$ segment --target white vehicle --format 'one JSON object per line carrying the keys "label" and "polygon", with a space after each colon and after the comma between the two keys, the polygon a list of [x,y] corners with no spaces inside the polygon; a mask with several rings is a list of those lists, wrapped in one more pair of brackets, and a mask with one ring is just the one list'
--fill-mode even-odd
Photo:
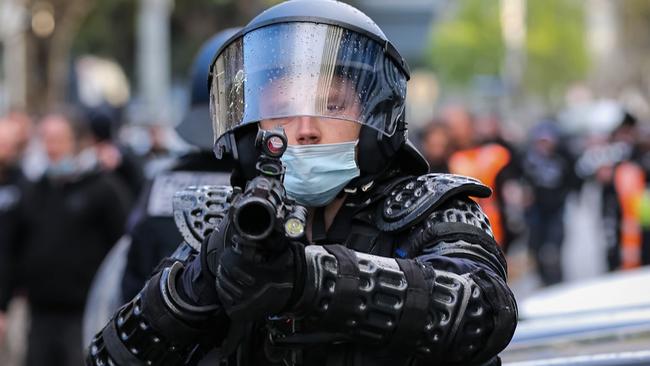
{"label": "white vehicle", "polygon": [[572,365],[624,366],[631,365],[650,365],[650,267],[636,270],[614,273],[587,281],[554,286],[543,291],[520,304],[520,322],[512,342],[502,354],[504,365],[515,366]]}

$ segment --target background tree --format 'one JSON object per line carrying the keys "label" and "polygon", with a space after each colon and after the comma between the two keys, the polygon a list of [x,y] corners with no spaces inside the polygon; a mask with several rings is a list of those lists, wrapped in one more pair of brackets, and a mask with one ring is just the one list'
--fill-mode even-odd
{"label": "background tree", "polygon": [[48,2],[32,0],[26,0],[25,5],[31,12],[31,27],[27,35],[28,60],[27,91],[27,107],[32,110],[39,111],[45,108],[62,102],[65,95],[64,91],[69,82],[70,52],[73,43],[83,21],[95,5],[95,0],[52,0]]}
{"label": "background tree", "polygon": [[[584,78],[588,69],[588,63],[585,45],[583,2],[574,0],[527,0],[526,22],[527,26],[525,54],[526,63],[523,78],[523,90],[550,103],[570,84]],[[428,53],[428,64],[438,75],[443,85],[443,91],[447,88],[465,89],[471,86],[478,76],[493,76],[501,79],[505,48],[502,37],[499,8],[498,3],[478,0],[461,0],[456,3],[456,10],[434,28],[430,47]]]}
{"label": "background tree", "polygon": [[[26,29],[28,54],[27,108],[37,112],[65,101],[71,86],[70,70],[74,57],[83,54],[93,54],[114,59],[125,69],[130,80],[135,80],[135,36],[138,1],[128,0],[99,1],[95,0],[23,0],[30,19],[25,20],[32,25]],[[195,54],[202,43],[219,30],[244,24],[264,8],[280,0],[193,0],[189,1],[175,1],[171,17],[172,65],[172,75],[184,78]]]}
{"label": "background tree", "polygon": [[598,74],[593,76],[593,86],[602,89],[598,94],[608,97],[620,97],[621,93],[632,92],[642,96],[645,100],[645,111],[636,112],[645,112],[646,116],[650,116],[650,111],[648,107],[648,101],[650,97],[650,48],[650,33],[647,28],[650,23],[650,2],[643,0],[626,0],[616,2],[613,8],[616,25],[616,31],[614,48],[605,63],[597,70]]}
{"label": "background tree", "polygon": [[528,25],[527,36],[527,63],[525,75],[525,84],[527,88],[553,104],[557,104],[564,95],[564,91],[572,83],[583,80],[587,75],[589,67],[589,61],[587,56],[584,13],[584,2],[573,0],[529,0],[527,21]]}
{"label": "background tree", "polygon": [[500,32],[499,15],[499,9],[495,2],[476,0],[462,0],[454,4],[457,8],[440,21],[434,30],[431,45],[427,53],[429,65],[435,70],[443,84],[456,87],[467,87],[477,75],[497,75],[503,61],[504,45]]}

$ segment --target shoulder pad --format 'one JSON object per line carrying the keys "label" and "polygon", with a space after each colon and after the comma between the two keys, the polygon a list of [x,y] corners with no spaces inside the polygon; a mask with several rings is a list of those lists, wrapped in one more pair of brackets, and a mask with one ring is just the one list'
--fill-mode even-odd
{"label": "shoulder pad", "polygon": [[383,203],[378,206],[377,219],[377,225],[380,230],[390,232],[399,230],[417,223],[426,217],[438,207],[453,196],[476,197],[482,198],[489,197],[491,193],[491,189],[476,179],[464,176],[449,174],[428,174],[404,180],[391,189]]}
{"label": "shoulder pad", "polygon": [[178,192],[174,195],[173,202],[173,214],[175,222],[181,234],[186,242],[193,247],[196,251],[200,251],[203,239],[211,233],[228,213],[230,205],[233,189],[229,186],[192,186]]}
{"label": "shoulder pad", "polygon": [[175,171],[159,173],[153,180],[147,203],[147,215],[155,217],[173,217],[173,211],[172,203],[174,194],[190,186],[217,185],[229,183],[229,173],[215,172]]}

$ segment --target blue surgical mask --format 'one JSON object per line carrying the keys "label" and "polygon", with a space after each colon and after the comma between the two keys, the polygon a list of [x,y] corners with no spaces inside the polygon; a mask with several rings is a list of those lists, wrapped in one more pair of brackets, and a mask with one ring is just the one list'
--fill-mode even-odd
{"label": "blue surgical mask", "polygon": [[337,195],[351,180],[360,175],[360,171],[357,165],[355,157],[357,141],[331,144],[289,145],[281,159],[286,167],[286,172],[284,180],[284,185],[288,195],[299,203],[309,207],[322,207],[333,201]]}
{"label": "blue surgical mask", "polygon": [[46,171],[47,175],[53,178],[69,177],[75,174],[77,170],[76,160],[75,160],[74,156],[70,155],[62,158],[55,162],[50,162]]}

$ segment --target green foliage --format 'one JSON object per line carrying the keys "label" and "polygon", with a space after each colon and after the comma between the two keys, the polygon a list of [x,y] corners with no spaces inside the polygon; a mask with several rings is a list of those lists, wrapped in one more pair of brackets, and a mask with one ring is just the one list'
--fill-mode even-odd
{"label": "green foliage", "polygon": [[[264,9],[283,1],[284,0],[193,0],[189,1],[175,0],[170,20],[171,26],[170,32],[172,47],[171,64],[173,76],[180,79],[186,78],[195,55],[202,44],[218,31],[229,27],[242,26]],[[106,1],[98,0],[84,21],[74,41],[73,55],[90,54],[113,58],[124,68],[131,81],[135,81],[135,68],[136,26],[140,0],[114,0]]]}
{"label": "green foliage", "polygon": [[[545,98],[551,96],[571,83],[584,78],[588,69],[588,61],[585,42],[584,2],[577,0],[527,0],[527,8],[526,63],[523,86],[528,91]],[[435,28],[428,53],[428,63],[438,74],[445,86],[466,87],[479,75],[487,75],[500,76],[505,54],[505,48],[501,31],[499,1],[458,0],[456,14],[448,19],[442,19],[441,23]]]}
{"label": "green foliage", "polygon": [[496,2],[481,0],[464,0],[459,2],[456,16],[452,19],[445,20],[436,28],[428,54],[430,63],[438,73],[443,82],[458,85],[466,85],[473,80],[474,76],[482,74],[497,74],[502,63],[504,46],[500,33],[499,14],[499,8],[495,6]]}
{"label": "green foliage", "polygon": [[84,54],[93,54],[113,58],[125,68],[127,74],[132,74],[133,68],[133,57],[135,37],[135,14],[137,14],[137,1],[129,0],[112,0],[110,1],[97,1],[90,13],[83,23],[75,39],[73,46],[73,54],[77,55]]}
{"label": "green foliage", "polygon": [[[278,0],[202,0],[182,1],[176,0],[170,20],[171,26],[172,57],[171,62],[173,76],[181,79],[185,78],[195,55],[202,43],[220,30],[231,27],[243,25],[262,9],[280,1]],[[131,80],[135,80],[135,48],[137,15],[139,10],[139,1],[129,0],[112,0],[108,1],[96,1],[96,5],[84,22],[79,32],[76,36],[73,51],[76,55],[87,53],[114,58],[124,67]]]}
{"label": "green foliage", "polygon": [[528,5],[527,56],[527,65],[525,77],[525,86],[545,97],[550,97],[557,92],[567,87],[569,83],[583,79],[586,75],[588,68],[588,60],[585,43],[585,24],[583,6],[583,2],[575,0],[529,0]]}

